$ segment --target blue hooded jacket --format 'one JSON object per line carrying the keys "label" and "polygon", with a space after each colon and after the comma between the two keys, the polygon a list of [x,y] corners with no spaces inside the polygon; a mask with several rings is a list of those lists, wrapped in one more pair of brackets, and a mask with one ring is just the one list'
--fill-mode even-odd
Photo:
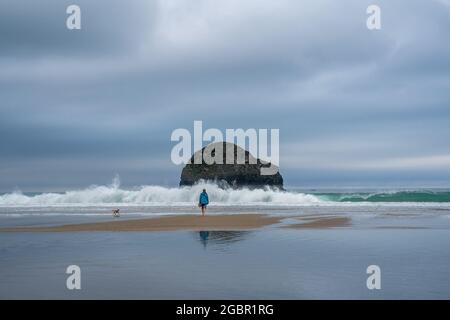
{"label": "blue hooded jacket", "polygon": [[206,192],[202,192],[200,195],[199,200],[199,204],[201,205],[205,205],[209,204],[209,200],[208,195]]}

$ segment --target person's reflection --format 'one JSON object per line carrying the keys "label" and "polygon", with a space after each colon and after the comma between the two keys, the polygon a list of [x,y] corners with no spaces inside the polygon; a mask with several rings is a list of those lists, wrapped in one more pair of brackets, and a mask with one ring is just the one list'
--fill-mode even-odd
{"label": "person's reflection", "polygon": [[243,240],[250,232],[246,231],[199,231],[200,241],[203,245],[205,249],[209,243],[221,246],[226,245],[226,246],[232,243]]}
{"label": "person's reflection", "polygon": [[205,248],[206,248],[209,236],[209,231],[200,231],[199,233],[200,237],[200,241],[201,241],[204,247]]}

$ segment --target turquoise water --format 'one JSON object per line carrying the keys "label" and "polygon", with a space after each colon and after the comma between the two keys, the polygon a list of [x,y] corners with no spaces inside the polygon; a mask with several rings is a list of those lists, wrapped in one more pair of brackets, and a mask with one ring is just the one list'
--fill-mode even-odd
{"label": "turquoise water", "polygon": [[425,202],[443,203],[450,202],[450,191],[445,191],[420,190],[418,191],[399,191],[377,192],[338,192],[328,193],[314,192],[313,194],[325,201],[344,202],[412,202],[427,203]]}

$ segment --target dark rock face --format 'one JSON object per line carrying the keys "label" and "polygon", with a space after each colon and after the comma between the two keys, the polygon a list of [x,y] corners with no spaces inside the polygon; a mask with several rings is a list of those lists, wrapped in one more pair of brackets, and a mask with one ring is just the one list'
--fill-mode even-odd
{"label": "dark rock face", "polygon": [[[235,188],[245,187],[252,188],[258,188],[269,187],[283,189],[283,179],[279,171],[272,175],[261,175],[261,167],[270,167],[270,164],[263,162],[259,159],[255,159],[248,151],[241,148],[234,144],[222,142],[211,144],[196,152],[191,158],[189,163],[182,170],[180,182],[180,186],[188,186],[193,185],[201,180],[216,182],[220,186],[229,186]],[[215,152],[221,151],[217,147],[218,144],[222,144],[223,156],[223,164],[217,163],[207,164],[204,160],[205,149],[207,149],[207,155],[215,156]],[[233,164],[226,164],[226,153],[231,152],[234,148],[234,159]],[[242,161],[244,158],[246,163],[238,164],[237,159],[240,154]],[[198,164],[193,163],[196,157],[202,162]]]}

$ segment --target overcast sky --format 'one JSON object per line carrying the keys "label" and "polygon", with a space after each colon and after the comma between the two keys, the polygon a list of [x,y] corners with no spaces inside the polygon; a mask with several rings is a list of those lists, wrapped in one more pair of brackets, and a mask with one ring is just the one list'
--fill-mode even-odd
{"label": "overcast sky", "polygon": [[[203,120],[204,128],[280,128],[280,170],[287,186],[450,186],[450,0],[444,0],[344,0],[163,0],[159,1],[85,0],[1,0],[0,5],[0,191],[60,190],[109,183],[117,173],[125,186],[148,184],[177,185],[182,167],[172,164],[170,135],[175,128],[192,129],[194,120]],[[382,30],[371,31],[366,28],[366,9],[371,3],[381,6]],[[82,14],[82,30],[66,29],[66,7],[71,4],[79,4]]]}

